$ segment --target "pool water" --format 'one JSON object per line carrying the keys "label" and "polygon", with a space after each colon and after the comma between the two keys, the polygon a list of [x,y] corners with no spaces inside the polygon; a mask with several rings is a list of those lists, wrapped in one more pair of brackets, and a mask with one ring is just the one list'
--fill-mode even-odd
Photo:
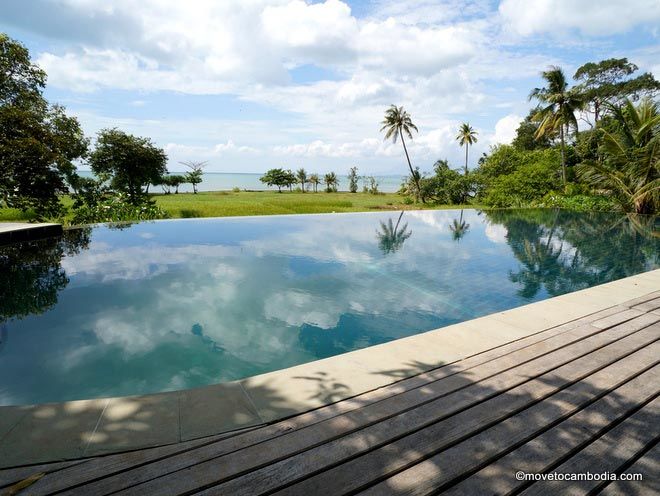
{"label": "pool water", "polygon": [[66,231],[64,237],[0,247],[0,405],[13,405],[177,390],[247,377],[381,343],[654,269],[660,267],[660,242],[657,219],[547,210],[493,211],[441,210],[160,221],[115,227],[103,226]]}

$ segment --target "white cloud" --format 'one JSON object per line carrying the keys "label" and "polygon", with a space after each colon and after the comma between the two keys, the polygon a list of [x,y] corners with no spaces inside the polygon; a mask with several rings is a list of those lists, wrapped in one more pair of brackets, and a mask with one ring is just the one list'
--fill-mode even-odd
{"label": "white cloud", "polygon": [[[132,92],[128,105],[143,106],[154,115],[148,120],[99,115],[101,105],[75,103],[72,110],[81,116],[86,132],[109,126],[126,126],[167,146],[175,162],[182,159],[237,158],[217,167],[259,171],[272,166],[272,157],[314,158],[319,167],[346,167],[346,159],[357,158],[380,172],[394,172],[398,148],[380,141],[379,125],[385,108],[392,103],[405,106],[420,129],[410,149],[423,160],[447,157],[453,162],[461,161],[461,151],[454,141],[454,125],[467,119],[480,128],[483,138],[473,151],[478,154],[491,142],[510,141],[514,116],[527,112],[526,94],[541,70],[552,64],[563,65],[562,59],[538,48],[545,38],[552,40],[557,29],[571,42],[565,31],[597,35],[623,31],[659,18],[657,1],[635,0],[631,9],[611,0],[597,3],[581,0],[502,1],[498,11],[491,3],[466,0],[413,0],[403,3],[392,0],[377,0],[352,11],[348,1],[328,0],[313,3],[301,0],[198,1],[193,8],[177,0],[114,1],[111,6],[96,0],[34,0],[43,16],[29,16],[17,0],[4,14],[19,28],[58,39],[35,58],[49,73],[49,85],[75,91],[91,102],[108,89]],[[148,96],[150,92],[174,92],[187,95],[229,95],[234,106],[226,112],[219,106],[217,118],[169,118],[163,104]],[[275,114],[244,121],[236,119],[236,105],[244,103]],[[645,68],[657,69],[653,51],[639,57]],[[520,51],[521,35],[539,35],[540,45],[526,43]],[[56,15],[63,22],[45,22]]]}
{"label": "white cloud", "polygon": [[660,3],[656,0],[538,0],[531,2],[527,0],[503,0],[499,7],[499,11],[504,20],[513,31],[524,36],[540,33],[561,34],[570,30],[576,30],[586,35],[595,36],[604,36],[628,31],[639,25],[653,25],[660,22]]}
{"label": "white cloud", "polygon": [[494,145],[499,144],[510,144],[516,136],[516,132],[523,118],[518,115],[510,114],[498,120],[495,126],[495,130],[494,134],[490,139],[490,143]]}

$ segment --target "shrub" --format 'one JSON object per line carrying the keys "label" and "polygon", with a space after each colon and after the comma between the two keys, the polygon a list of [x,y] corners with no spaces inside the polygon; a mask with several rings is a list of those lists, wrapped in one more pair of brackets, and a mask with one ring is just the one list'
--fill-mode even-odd
{"label": "shrub", "polygon": [[148,200],[138,204],[133,203],[129,201],[126,195],[120,194],[115,195],[101,200],[91,205],[87,204],[80,205],[75,209],[72,224],[77,225],[104,222],[140,221],[167,218],[168,214],[157,206],[154,202]]}
{"label": "shrub", "polygon": [[599,196],[584,194],[578,194],[570,196],[563,195],[555,192],[551,192],[546,195],[539,201],[534,203],[534,206],[545,208],[556,208],[567,209],[577,211],[611,211],[618,210],[618,206],[609,198],[603,196]]}

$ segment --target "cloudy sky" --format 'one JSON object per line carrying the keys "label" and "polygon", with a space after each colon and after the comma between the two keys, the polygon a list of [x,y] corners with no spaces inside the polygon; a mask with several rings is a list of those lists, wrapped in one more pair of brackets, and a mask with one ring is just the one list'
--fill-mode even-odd
{"label": "cloudy sky", "polygon": [[561,65],[570,76],[584,62],[624,56],[660,78],[660,3],[656,0],[512,0],[493,1],[447,0],[328,0],[321,2],[294,0],[112,0],[3,0],[0,29],[24,43],[49,76],[47,98],[64,104],[91,136],[103,127],[119,127],[131,133],[148,136],[168,152],[171,170],[181,170],[179,160],[209,160],[208,171],[260,172],[275,165],[321,172],[331,168],[342,174],[354,164],[364,173],[384,174],[405,172],[401,148],[384,142],[378,128],[388,104],[404,105],[420,129],[411,146],[413,163],[428,171],[437,158],[447,158],[458,168],[463,155],[454,139],[459,122],[468,121],[479,131],[480,139],[472,154],[475,158],[494,143],[510,141],[519,121],[531,107],[526,98],[531,88],[540,85],[539,72],[552,64]]}

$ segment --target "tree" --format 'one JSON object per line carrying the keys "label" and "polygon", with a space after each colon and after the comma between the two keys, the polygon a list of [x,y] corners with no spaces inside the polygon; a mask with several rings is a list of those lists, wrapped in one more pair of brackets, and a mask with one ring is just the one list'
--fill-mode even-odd
{"label": "tree", "polygon": [[656,213],[660,206],[660,113],[657,102],[645,98],[637,107],[628,99],[621,106],[611,105],[609,110],[616,124],[611,131],[602,127],[601,160],[592,160],[586,161],[578,166],[578,173],[581,178],[597,189],[609,192],[624,210],[644,214]]}
{"label": "tree", "polygon": [[185,174],[186,181],[192,185],[194,194],[198,194],[197,185],[203,181],[203,168],[209,163],[205,161],[200,162],[198,161],[185,161],[180,163],[191,170]]}
{"label": "tree", "polygon": [[565,138],[572,125],[577,131],[578,127],[575,113],[584,107],[581,95],[576,91],[569,90],[565,76],[561,68],[552,65],[549,70],[542,72],[542,77],[547,81],[547,88],[535,88],[530,94],[529,99],[536,99],[544,105],[533,118],[540,123],[535,137],[554,136],[559,130],[562,173],[562,184],[566,187],[566,173]]}
{"label": "tree", "polygon": [[534,117],[540,109],[537,107],[530,110],[528,114],[522,122],[521,122],[516,130],[516,135],[511,143],[514,148],[527,151],[545,148],[549,148],[551,145],[551,140],[547,135],[539,136],[536,135],[539,127],[539,123],[534,121]]}
{"label": "tree", "polygon": [[300,168],[296,173],[296,177],[301,186],[302,193],[305,193],[305,184],[307,181],[307,174],[304,168]]}
{"label": "tree", "polygon": [[45,86],[46,74],[31,62],[29,52],[24,46],[0,33],[0,205],[15,207],[23,210],[34,209],[38,218],[57,215],[61,209],[58,195],[67,191],[65,181],[70,180],[76,175],[74,162],[86,155],[88,144],[77,119],[67,116],[64,108],[58,105],[49,105],[42,95]]}
{"label": "tree", "polygon": [[172,175],[168,177],[168,178],[170,185],[175,188],[175,194],[178,194],[180,185],[185,184],[187,181],[186,176],[182,175]]}
{"label": "tree", "polygon": [[89,161],[93,172],[99,177],[108,179],[113,189],[126,194],[130,203],[136,205],[144,202],[149,184],[157,182],[167,171],[166,167],[167,157],[163,149],[156,147],[149,138],[137,137],[114,128],[101,130],[98,135],[94,151],[90,154]]}
{"label": "tree", "polygon": [[278,186],[278,192],[281,193],[281,188],[287,185],[287,172],[280,168],[275,168],[267,171],[259,180],[269,186]]}
{"label": "tree", "polygon": [[336,175],[333,171],[324,175],[324,182],[326,185],[326,192],[336,192],[338,187],[338,180]]}
{"label": "tree", "polygon": [[46,73],[36,65],[32,63],[28,49],[18,42],[10,38],[5,33],[0,33],[0,106],[13,105],[30,108],[35,103],[42,105],[46,102],[42,99],[42,93],[46,83]]}
{"label": "tree", "polygon": [[456,136],[456,140],[459,141],[460,146],[465,146],[465,175],[469,174],[468,173],[468,151],[470,146],[478,142],[478,138],[477,137],[478,133],[468,123],[464,123],[460,126],[458,135]]}
{"label": "tree", "polygon": [[595,125],[599,122],[603,107],[606,103],[613,104],[621,103],[623,99],[628,98],[635,100],[645,96],[652,97],[660,90],[660,84],[651,73],[645,73],[633,78],[627,78],[639,69],[635,64],[628,62],[627,58],[616,59],[612,58],[595,63],[589,62],[578,68],[573,78],[580,83],[574,88],[581,93],[585,102],[589,103],[590,109],[594,116]]}
{"label": "tree", "polygon": [[308,181],[313,187],[314,192],[316,193],[317,191],[318,186],[321,182],[321,181],[318,174],[314,173],[309,175]]}
{"label": "tree", "polygon": [[356,193],[358,190],[358,181],[359,177],[357,173],[358,170],[357,167],[352,167],[349,171],[348,177],[349,183],[349,191],[352,193]]}
{"label": "tree", "polygon": [[411,163],[404,138],[404,132],[412,141],[412,130],[418,133],[418,129],[412,121],[410,115],[405,111],[403,107],[398,107],[391,105],[387,110],[383,121],[382,122],[381,132],[385,131],[385,140],[392,138],[394,144],[400,136],[411,175],[416,185],[418,193],[423,203],[426,202],[421,194],[421,190],[419,180],[419,175],[416,175]]}
{"label": "tree", "polygon": [[293,184],[296,184],[297,180],[296,175],[289,169],[287,169],[284,176],[285,184],[289,189],[290,192],[292,189]]}

